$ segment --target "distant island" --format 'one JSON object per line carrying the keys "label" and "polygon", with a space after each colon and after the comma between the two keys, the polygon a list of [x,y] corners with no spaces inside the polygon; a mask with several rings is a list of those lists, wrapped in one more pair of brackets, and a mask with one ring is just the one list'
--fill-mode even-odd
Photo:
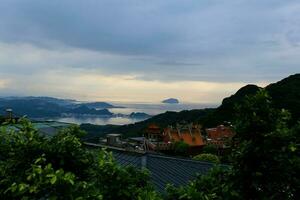
{"label": "distant island", "polygon": [[87,107],[91,109],[93,108],[97,109],[101,109],[116,108],[125,108],[121,106],[117,106],[104,102],[91,102],[89,103],[82,103],[81,105],[87,106]]}
{"label": "distant island", "polygon": [[162,103],[169,104],[179,104],[179,100],[174,98],[169,98],[164,100],[163,99]]}
{"label": "distant island", "polygon": [[123,118],[139,120],[145,120],[153,116],[146,113],[140,112],[132,112],[129,114],[113,113],[108,109],[115,108],[126,108],[121,106],[115,105],[105,102],[83,102],[75,100],[69,99],[62,99],[51,97],[40,97],[27,96],[23,97],[0,97],[0,116],[6,114],[6,109],[11,109],[14,116],[19,117],[26,116],[33,120],[56,120],[60,118],[118,118],[116,117]]}

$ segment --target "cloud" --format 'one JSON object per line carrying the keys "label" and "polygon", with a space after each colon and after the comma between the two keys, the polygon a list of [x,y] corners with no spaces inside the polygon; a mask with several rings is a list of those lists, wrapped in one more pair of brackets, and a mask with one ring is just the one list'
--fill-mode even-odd
{"label": "cloud", "polygon": [[[290,74],[299,72],[300,30],[299,0],[275,0],[271,2],[266,0],[241,1],[199,0],[163,0],[144,1],[136,0],[106,0],[102,1],[56,0],[49,1],[29,0],[25,1],[11,0],[2,0],[1,4],[0,21],[0,78],[7,77],[20,85],[15,85],[15,92],[42,93],[48,85],[53,94],[62,95],[66,93],[70,95],[84,93],[88,88],[73,92],[72,84],[81,89],[74,81],[74,77],[86,76],[91,78],[91,74],[97,76],[105,84],[104,77],[110,77],[122,80],[121,85],[128,85],[127,89],[121,87],[111,89],[119,94],[128,90],[128,95],[116,95],[106,89],[111,87],[103,84],[99,84],[99,90],[104,91],[100,96],[97,92],[90,91],[96,99],[101,96],[125,98],[136,98],[135,93],[143,94],[145,99],[151,98],[147,94],[154,96],[153,91],[160,90],[160,98],[164,93],[170,95],[182,92],[187,88],[193,88],[198,94],[193,93],[189,100],[198,101],[202,93],[214,94],[216,98],[207,98],[216,101],[222,99],[225,94],[221,90],[235,92],[236,86],[245,83],[266,83],[278,80]],[[144,85],[145,90],[141,91],[131,83]],[[64,78],[65,83],[52,81],[56,77]],[[211,88],[210,93],[196,87]],[[88,83],[92,87],[100,83],[92,78],[96,84]],[[217,84],[219,89],[209,86],[213,84]],[[209,83],[207,87],[201,83]],[[168,89],[167,85],[175,86]],[[12,93],[7,88],[6,93]],[[213,90],[219,91],[216,95]]]}
{"label": "cloud", "polygon": [[8,87],[10,82],[8,79],[1,79],[0,82],[0,92],[1,90],[2,89],[3,89]]}
{"label": "cloud", "polygon": [[115,75],[107,76],[100,73],[96,74],[91,72],[82,73],[82,71],[78,69],[70,71],[62,69],[31,73],[31,79],[26,78],[25,80],[23,75],[18,74],[12,77],[13,81],[11,85],[4,85],[2,92],[8,95],[18,94],[21,95],[52,96],[66,98],[75,97],[80,100],[86,100],[93,101],[97,100],[102,101],[118,101],[153,102],[159,102],[163,99],[170,97],[177,97],[183,102],[212,103],[220,103],[219,95],[226,96],[230,95],[233,90],[237,90],[245,84],[243,83],[223,83],[196,81],[178,81],[174,82],[150,81],[142,80],[138,79],[134,76],[128,76]]}

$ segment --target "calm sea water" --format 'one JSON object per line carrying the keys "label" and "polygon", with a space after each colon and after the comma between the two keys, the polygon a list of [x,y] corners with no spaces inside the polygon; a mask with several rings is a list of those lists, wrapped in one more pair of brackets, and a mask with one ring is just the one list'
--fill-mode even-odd
{"label": "calm sea water", "polygon": [[[156,104],[136,103],[111,103],[114,105],[121,106],[125,108],[115,108],[109,109],[111,113],[117,114],[121,114],[128,115],[133,112],[141,112],[146,113],[150,115],[155,115],[169,111],[178,111],[195,109],[210,108],[216,107],[218,105],[206,104]],[[79,124],[84,123],[88,123],[100,125],[112,124],[115,125],[121,125],[134,123],[145,120],[145,118],[140,118],[118,117],[98,117],[83,116],[79,117],[68,117],[54,118],[50,120]]]}

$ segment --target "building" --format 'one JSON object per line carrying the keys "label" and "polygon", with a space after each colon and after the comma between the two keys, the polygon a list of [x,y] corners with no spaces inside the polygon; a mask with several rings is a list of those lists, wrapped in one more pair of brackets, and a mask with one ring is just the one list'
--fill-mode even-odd
{"label": "building", "polygon": [[162,133],[162,129],[156,125],[154,124],[150,124],[146,130],[145,133],[145,138],[146,138],[150,141],[155,142],[162,141],[163,137]]}
{"label": "building", "polygon": [[220,125],[214,128],[208,128],[206,129],[207,137],[207,144],[211,144],[214,145],[219,148],[227,148],[228,146],[235,134],[231,127],[232,126],[228,126]]}
{"label": "building", "polygon": [[[124,150],[114,147],[108,147],[107,151],[111,151],[114,157],[118,164],[122,166],[131,166],[137,169],[148,169],[150,173],[150,180],[154,185],[157,191],[163,193],[167,184],[171,184],[177,187],[183,186],[187,184],[194,179],[199,175],[205,174],[215,165],[212,163],[201,161],[194,160],[186,158],[180,158],[172,156],[167,156],[149,152],[132,152]],[[102,145],[89,143],[83,143],[87,146],[93,148],[102,148]],[[226,167],[228,166],[222,165],[220,167]]]}
{"label": "building", "polygon": [[169,126],[169,127],[165,129],[163,133],[164,137],[164,141],[171,142],[173,143],[176,142],[182,141],[186,143],[192,147],[196,147],[205,145],[204,141],[202,137],[201,130],[201,126],[197,125],[190,124],[184,125],[177,124],[176,127]]}
{"label": "building", "polygon": [[121,135],[119,134],[107,134],[106,137],[106,144],[110,146],[118,146],[122,147]]}
{"label": "building", "polygon": [[201,126],[197,125],[189,124],[177,124],[175,127],[171,126],[168,127],[163,130],[161,129],[157,126],[152,124],[147,129],[145,134],[145,138],[148,150],[154,150],[158,151],[171,150],[173,146],[174,143],[182,141],[188,144],[189,145],[191,150],[196,151],[194,150],[199,151],[205,145],[204,140],[201,133]]}

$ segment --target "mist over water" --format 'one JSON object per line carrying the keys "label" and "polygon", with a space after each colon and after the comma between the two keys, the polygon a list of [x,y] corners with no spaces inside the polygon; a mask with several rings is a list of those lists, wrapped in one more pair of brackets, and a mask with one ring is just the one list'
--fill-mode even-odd
{"label": "mist over water", "polygon": [[[134,112],[139,112],[148,114],[153,116],[168,111],[174,111],[178,112],[184,110],[200,109],[207,108],[213,108],[218,106],[214,104],[199,104],[193,103],[185,104],[187,103],[173,104],[161,104],[139,103],[113,103],[114,105],[119,106],[125,108],[112,108],[108,110],[115,114],[119,114],[128,115]],[[79,124],[86,123],[94,124],[99,125],[105,125],[109,124],[116,125],[121,125],[130,124],[145,120],[147,118],[133,118],[125,116],[102,117],[96,116],[95,117],[91,116],[71,116],[73,117],[68,117],[52,118],[52,120],[63,122]]]}

